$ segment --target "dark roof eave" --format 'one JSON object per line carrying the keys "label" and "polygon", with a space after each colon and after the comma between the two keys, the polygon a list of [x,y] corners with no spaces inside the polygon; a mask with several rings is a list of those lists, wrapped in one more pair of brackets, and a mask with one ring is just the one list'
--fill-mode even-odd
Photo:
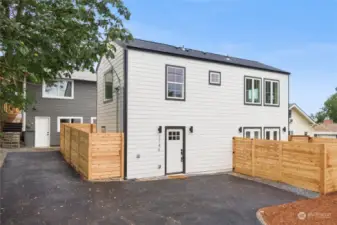
{"label": "dark roof eave", "polygon": [[230,63],[228,63],[224,61],[222,62],[215,60],[203,58],[179,54],[168,52],[158,50],[143,48],[138,47],[129,45],[127,45],[123,47],[125,47],[128,49],[132,49],[139,50],[156,53],[168,55],[177,56],[185,58],[194,59],[202,61],[215,62],[213,63],[225,64],[230,66],[234,66],[247,68],[265,71],[279,73],[287,75],[290,75],[291,73],[286,71],[269,69],[265,68],[254,67],[252,66],[242,65]]}

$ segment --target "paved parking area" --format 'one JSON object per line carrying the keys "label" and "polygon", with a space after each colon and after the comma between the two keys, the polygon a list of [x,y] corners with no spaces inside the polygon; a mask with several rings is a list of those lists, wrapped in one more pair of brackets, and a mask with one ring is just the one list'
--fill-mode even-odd
{"label": "paved parking area", "polygon": [[210,175],[191,177],[184,180],[166,180],[139,182],[124,182],[92,183],[84,181],[64,162],[59,152],[21,152],[8,154],[1,172],[1,219],[0,224],[6,225],[13,224],[37,225],[41,224],[80,225],[126,224],[130,225],[137,224],[151,225],[198,224],[216,225],[220,224],[243,225],[258,224],[256,217],[256,211],[262,207],[294,201],[300,199],[300,196],[262,184],[229,175]]}

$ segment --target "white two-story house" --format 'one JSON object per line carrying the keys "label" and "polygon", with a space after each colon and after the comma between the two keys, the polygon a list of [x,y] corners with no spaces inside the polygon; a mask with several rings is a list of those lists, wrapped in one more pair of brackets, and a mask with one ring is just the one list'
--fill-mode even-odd
{"label": "white two-story house", "polygon": [[258,62],[147,41],[136,39],[128,43],[115,42],[116,50],[114,59],[102,58],[97,68],[97,130],[124,132],[125,138],[125,156],[124,169],[126,179],[151,177],[182,173],[191,174],[223,172],[232,170],[232,140],[233,136],[242,137],[287,140],[288,134],[289,75],[290,73]]}

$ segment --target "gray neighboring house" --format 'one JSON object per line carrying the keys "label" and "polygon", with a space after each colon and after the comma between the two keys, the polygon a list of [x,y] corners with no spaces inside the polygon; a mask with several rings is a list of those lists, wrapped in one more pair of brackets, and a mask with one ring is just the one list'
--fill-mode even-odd
{"label": "gray neighboring house", "polygon": [[24,142],[27,147],[41,147],[58,146],[60,137],[59,132],[61,123],[96,123],[96,101],[97,97],[96,84],[96,75],[89,72],[75,72],[71,77],[71,79],[59,79],[52,84],[33,85],[28,83],[26,85],[27,96],[33,97],[34,103],[23,114],[23,124]]}

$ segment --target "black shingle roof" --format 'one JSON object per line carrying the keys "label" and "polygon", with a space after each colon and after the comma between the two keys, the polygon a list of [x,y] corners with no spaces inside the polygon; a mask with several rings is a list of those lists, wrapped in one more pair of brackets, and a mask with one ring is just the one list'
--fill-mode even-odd
{"label": "black shingle roof", "polygon": [[209,61],[231,65],[251,68],[281,73],[289,75],[291,73],[268,65],[255,61],[228,56],[211,53],[190,49],[173,46],[171,45],[137,39],[135,39],[125,44],[127,47],[137,49],[148,51],[161,53],[179,56],[184,57],[197,59],[202,60]]}

